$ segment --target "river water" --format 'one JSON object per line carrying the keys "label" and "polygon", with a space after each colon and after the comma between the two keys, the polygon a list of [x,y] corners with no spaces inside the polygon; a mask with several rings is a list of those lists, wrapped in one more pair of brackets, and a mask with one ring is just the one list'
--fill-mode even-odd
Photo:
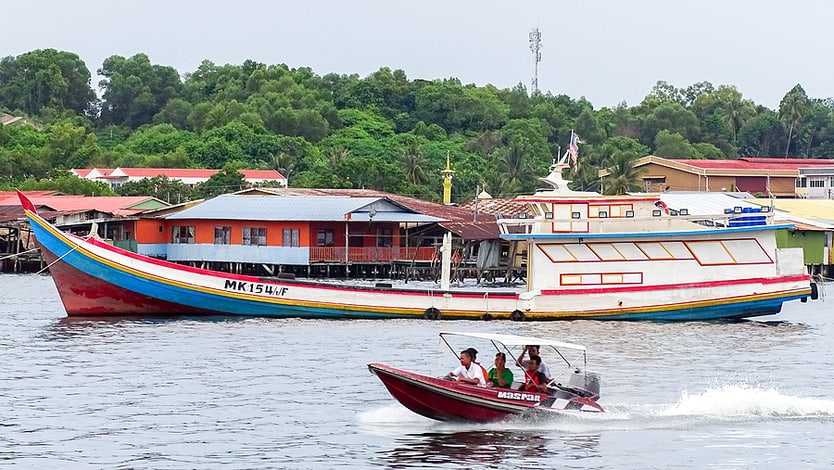
{"label": "river water", "polygon": [[[45,276],[1,275],[0,284],[0,468],[419,468],[437,465],[446,468],[663,468],[690,469],[831,468],[834,464],[834,286],[825,286],[825,301],[788,303],[779,315],[735,323],[625,323],[582,321],[541,323],[404,320],[390,321],[338,321],[254,319],[191,319],[86,321],[66,318],[51,279]],[[380,361],[427,374],[456,367],[455,356],[438,350],[437,332],[450,330],[492,332],[553,337],[587,346],[590,368],[601,373],[603,414],[583,414],[538,422],[512,422],[483,425],[438,423],[415,415],[395,402],[365,364]]]}

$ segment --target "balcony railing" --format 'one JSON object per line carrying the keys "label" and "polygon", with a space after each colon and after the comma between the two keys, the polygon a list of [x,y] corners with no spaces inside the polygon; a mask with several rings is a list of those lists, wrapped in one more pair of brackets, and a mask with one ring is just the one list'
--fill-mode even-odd
{"label": "balcony railing", "polygon": [[412,261],[410,260],[423,261],[430,261],[434,258],[436,250],[434,247],[347,247],[347,259],[344,247],[310,247],[310,262],[343,262],[358,263],[369,262],[373,263],[378,262],[389,262],[399,260]]}

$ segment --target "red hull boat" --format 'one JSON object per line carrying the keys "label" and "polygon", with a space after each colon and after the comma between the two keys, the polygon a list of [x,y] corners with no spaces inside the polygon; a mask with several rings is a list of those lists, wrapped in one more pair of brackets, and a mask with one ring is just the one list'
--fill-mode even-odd
{"label": "red hull boat", "polygon": [[[592,372],[585,372],[584,367],[578,367],[566,360],[568,376],[567,386],[557,382],[555,377],[548,385],[550,393],[527,392],[518,390],[519,382],[511,388],[483,387],[425,375],[399,369],[380,363],[368,364],[369,370],[379,378],[394,398],[411,411],[429,418],[442,421],[492,422],[519,417],[536,416],[565,410],[603,412],[603,408],[596,402],[598,398],[598,375]],[[505,335],[460,333],[440,333],[441,337],[448,346],[447,336],[460,336],[490,341],[499,351],[511,354],[513,347],[531,344],[540,345],[544,349],[551,346],[561,359],[565,358],[558,348],[581,350],[583,359],[585,347],[535,338]]]}

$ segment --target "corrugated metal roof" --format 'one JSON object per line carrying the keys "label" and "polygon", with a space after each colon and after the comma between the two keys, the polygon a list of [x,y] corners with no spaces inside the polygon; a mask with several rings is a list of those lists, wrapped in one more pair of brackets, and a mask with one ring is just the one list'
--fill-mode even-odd
{"label": "corrugated metal roof", "polygon": [[363,189],[311,188],[256,188],[241,191],[235,194],[270,194],[286,196],[328,196],[363,197],[385,197],[413,211],[448,221],[472,221],[474,215],[472,211],[455,205],[448,205],[422,200],[416,198],[389,193],[383,191]]}
{"label": "corrugated metal roof", "polygon": [[[785,218],[804,219],[812,223],[815,221],[829,226],[834,225],[834,200],[804,199],[774,199],[772,201],[777,211],[787,214]],[[760,199],[750,199],[747,201],[761,205],[769,205],[772,200],[759,198]]]}
{"label": "corrugated metal roof", "polygon": [[165,217],[171,220],[200,219],[229,220],[290,221],[346,221],[346,215],[350,213],[349,220],[368,221],[373,211],[373,221],[406,222],[437,222],[436,218],[421,215],[395,204],[391,201],[381,197],[307,196],[289,196],[223,195],[206,201],[199,205]]}
{"label": "corrugated metal roof", "polygon": [[[514,199],[502,198],[480,198],[477,205],[479,214],[492,214],[490,215],[500,214],[508,219],[522,213],[530,215],[529,209],[527,204],[519,203]],[[462,203],[461,207],[470,210],[475,211],[475,199]]]}
{"label": "corrugated metal roof", "polygon": [[669,209],[679,210],[683,208],[687,209],[691,215],[708,215],[723,214],[725,209],[734,209],[735,207],[750,208],[757,208],[761,206],[737,198],[725,193],[719,192],[667,192],[659,194],[660,199]]}
{"label": "corrugated metal roof", "polygon": [[485,240],[498,239],[501,235],[498,227],[494,220],[490,221],[478,222],[448,222],[438,224],[449,231],[465,240]]}

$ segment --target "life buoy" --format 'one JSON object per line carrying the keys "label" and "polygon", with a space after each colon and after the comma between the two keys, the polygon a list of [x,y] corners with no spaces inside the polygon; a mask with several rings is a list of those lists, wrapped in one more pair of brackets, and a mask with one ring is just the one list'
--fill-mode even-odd
{"label": "life buoy", "polygon": [[440,310],[434,307],[430,307],[425,310],[423,315],[425,319],[432,320],[438,320],[442,318],[442,314],[441,314]]}
{"label": "life buoy", "polygon": [[525,319],[525,313],[520,310],[514,310],[510,315],[510,320],[515,321],[524,321]]}

